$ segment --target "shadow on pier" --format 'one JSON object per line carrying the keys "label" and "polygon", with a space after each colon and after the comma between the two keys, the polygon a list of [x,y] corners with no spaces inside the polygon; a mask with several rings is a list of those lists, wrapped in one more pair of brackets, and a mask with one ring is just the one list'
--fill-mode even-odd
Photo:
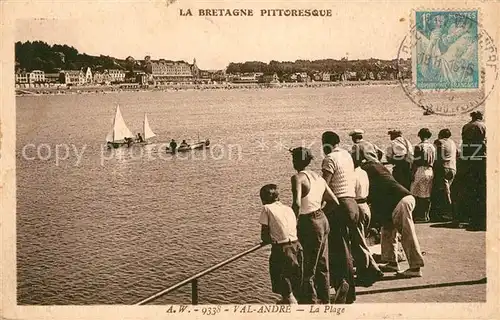
{"label": "shadow on pier", "polygon": [[[442,283],[421,285],[413,286],[409,286],[390,288],[379,289],[362,291],[357,293],[357,295],[364,295],[373,294],[394,292],[415,290],[428,289],[447,287],[461,286],[482,284],[486,284],[486,277],[478,280],[462,281]],[[384,280],[395,280],[396,278],[385,277]]]}

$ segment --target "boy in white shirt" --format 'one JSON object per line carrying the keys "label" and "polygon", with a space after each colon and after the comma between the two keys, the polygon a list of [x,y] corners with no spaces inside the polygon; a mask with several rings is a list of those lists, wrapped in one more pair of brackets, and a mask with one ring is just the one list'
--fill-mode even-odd
{"label": "boy in white shirt", "polygon": [[269,266],[272,287],[272,291],[282,296],[280,303],[289,304],[297,304],[297,297],[300,297],[302,282],[303,254],[301,245],[298,241],[296,216],[291,208],[285,205],[280,202],[278,189],[275,184],[269,184],[262,187],[260,191],[260,196],[263,206],[259,221],[261,225],[261,237],[263,242],[272,244]]}

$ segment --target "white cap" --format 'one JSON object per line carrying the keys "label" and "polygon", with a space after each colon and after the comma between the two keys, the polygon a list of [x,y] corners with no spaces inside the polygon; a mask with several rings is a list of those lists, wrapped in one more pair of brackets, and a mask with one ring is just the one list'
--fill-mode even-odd
{"label": "white cap", "polygon": [[357,134],[361,135],[364,134],[364,131],[360,129],[356,129],[352,131],[349,134],[349,136],[353,136],[353,135]]}

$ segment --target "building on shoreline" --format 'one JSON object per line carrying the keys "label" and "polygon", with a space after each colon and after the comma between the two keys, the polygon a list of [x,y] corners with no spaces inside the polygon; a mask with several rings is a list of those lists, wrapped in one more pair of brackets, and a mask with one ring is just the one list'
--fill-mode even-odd
{"label": "building on shoreline", "polygon": [[125,81],[125,75],[126,77],[125,71],[118,69],[111,69],[103,71],[108,74],[109,78],[109,81],[112,83],[121,83]]}
{"label": "building on shoreline", "polygon": [[95,71],[93,75],[93,83],[98,84],[109,84],[111,83],[110,78],[107,72],[105,72]]}
{"label": "building on shoreline", "polygon": [[108,69],[110,70],[99,71],[95,71],[91,77],[92,78],[91,83],[98,84],[105,84],[107,85],[117,83],[124,83],[125,81],[126,75],[125,71],[118,69]]}
{"label": "building on shoreline", "polygon": [[196,64],[196,59],[192,59],[194,63],[190,64],[184,61],[174,61],[162,59],[157,60],[153,60],[148,56],[146,56],[143,63],[146,74],[150,74],[154,83],[158,84],[174,82],[181,82],[186,83],[193,82],[200,77],[200,71]]}
{"label": "building on shoreline", "polygon": [[15,83],[18,84],[24,84],[29,83],[29,73],[23,72],[19,72],[15,73]]}
{"label": "building on shoreline", "polygon": [[45,73],[45,81],[48,83],[59,83],[60,73]]}
{"label": "building on shoreline", "polygon": [[85,73],[81,70],[66,70],[60,72],[59,82],[62,84],[78,85],[82,85],[86,83]]}
{"label": "building on shoreline", "polygon": [[45,72],[40,70],[34,70],[29,74],[30,78],[30,80],[29,78],[30,83],[41,83],[45,82]]}
{"label": "building on shoreline", "polygon": [[244,73],[242,74],[230,75],[230,81],[234,83],[258,83],[261,75],[260,73]]}
{"label": "building on shoreline", "polygon": [[211,83],[224,83],[228,81],[227,76],[225,70],[200,70],[200,75],[198,81],[198,82],[210,84]]}
{"label": "building on shoreline", "polygon": [[263,83],[267,83],[276,84],[280,83],[279,78],[277,74],[278,73],[273,73],[275,74],[271,74],[263,75],[264,76],[260,77],[259,82]]}
{"label": "building on shoreline", "polygon": [[87,67],[85,74],[85,81],[87,84],[91,84],[93,82],[93,78],[92,73],[90,67]]}
{"label": "building on shoreline", "polygon": [[19,72],[15,73],[15,83],[18,84],[29,84],[42,83],[46,82],[45,73],[44,71],[38,70],[34,70],[30,72]]}

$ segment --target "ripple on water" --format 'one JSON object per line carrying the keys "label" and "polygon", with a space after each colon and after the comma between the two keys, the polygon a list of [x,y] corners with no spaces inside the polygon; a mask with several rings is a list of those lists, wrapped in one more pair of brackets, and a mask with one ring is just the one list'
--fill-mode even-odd
{"label": "ripple on water", "polygon": [[[366,128],[368,138],[380,146],[387,145],[387,127],[401,127],[414,143],[422,121],[434,132],[443,126],[443,117],[422,117],[421,110],[411,104],[400,90],[389,87],[337,88],[219,92],[215,91],[124,93],[109,95],[85,95],[17,97],[17,250],[18,302],[24,304],[131,304],[258,243],[260,235],[258,220],[260,211],[259,188],[266,183],[279,183],[283,202],[290,203],[290,177],[293,173],[289,153],[276,142],[291,146],[314,143],[311,147],[316,157],[311,166],[318,171],[321,162],[319,140],[321,133],[327,129],[339,132],[343,142],[349,143],[348,131],[356,127]],[[271,292],[268,270],[269,248],[264,248],[201,279],[199,285],[201,303],[256,303],[273,302],[276,297]],[[101,147],[109,128],[116,103],[120,105],[125,120],[134,133],[141,129],[144,111],[148,113],[149,123],[161,141],[184,139],[210,138],[212,144],[222,146],[206,153],[187,157],[166,155],[149,146],[141,157],[140,149],[120,149],[115,157]],[[30,143],[51,145],[73,143],[83,155],[78,163],[74,153],[56,167],[55,160],[25,160],[22,155],[22,147]],[[190,301],[190,290],[188,286],[154,303],[186,303]],[[231,158],[226,146],[241,145],[241,158],[234,150]],[[448,124],[454,137],[460,136],[460,126]],[[469,119],[465,115],[450,119],[450,123],[461,123]],[[29,157],[37,151],[28,150]]]}

